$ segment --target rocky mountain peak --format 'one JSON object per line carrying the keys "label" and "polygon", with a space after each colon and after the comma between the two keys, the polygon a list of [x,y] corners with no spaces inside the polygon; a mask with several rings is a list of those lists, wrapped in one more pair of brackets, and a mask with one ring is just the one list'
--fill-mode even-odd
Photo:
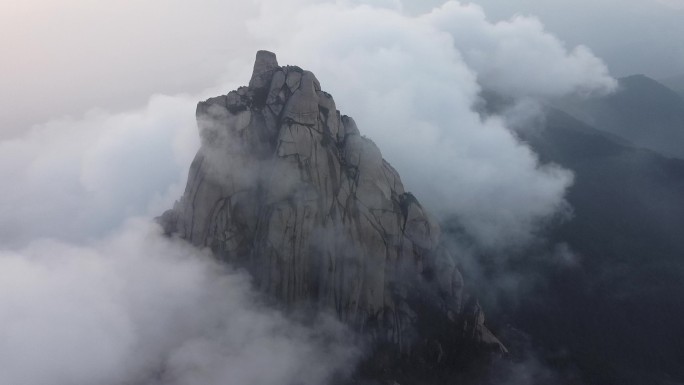
{"label": "rocky mountain peak", "polygon": [[252,76],[249,83],[249,88],[261,88],[267,86],[270,82],[273,72],[279,68],[276,56],[274,53],[260,49],[257,53]]}
{"label": "rocky mountain peak", "polygon": [[484,317],[477,301],[464,294],[464,283],[450,250],[440,242],[440,228],[414,196],[405,190],[398,173],[383,157],[378,147],[369,139],[361,136],[354,119],[339,113],[332,95],[322,91],[319,82],[312,73],[295,66],[279,66],[275,54],[267,51],[258,51],[249,86],[197,103],[197,118],[202,144],[191,166],[184,196],[159,219],[167,233],[176,235],[199,247],[209,247],[217,258],[244,267],[253,275],[256,286],[288,306],[305,303],[333,313],[340,319],[402,357],[422,357],[420,361],[436,365],[461,357],[465,348],[506,350],[484,325]]}

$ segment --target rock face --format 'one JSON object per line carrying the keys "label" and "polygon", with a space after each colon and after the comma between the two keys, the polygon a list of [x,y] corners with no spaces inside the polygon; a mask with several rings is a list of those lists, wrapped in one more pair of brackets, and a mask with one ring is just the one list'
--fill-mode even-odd
{"label": "rock face", "polygon": [[340,114],[331,95],[323,91],[315,75],[296,66],[280,67],[273,52],[258,51],[250,86],[198,103],[197,118],[202,144],[191,167],[184,196],[159,219],[168,234],[175,234],[200,247],[209,247],[218,258],[248,268],[260,289],[288,305],[307,303],[335,313],[338,318],[402,355],[409,356],[422,349],[432,350],[435,362],[444,361],[450,345],[467,344],[504,349],[484,325],[483,315],[477,302],[464,296],[463,279],[449,251],[440,242],[440,229],[412,194],[405,191],[397,171],[384,160],[378,147],[370,140],[361,136],[353,119]]}

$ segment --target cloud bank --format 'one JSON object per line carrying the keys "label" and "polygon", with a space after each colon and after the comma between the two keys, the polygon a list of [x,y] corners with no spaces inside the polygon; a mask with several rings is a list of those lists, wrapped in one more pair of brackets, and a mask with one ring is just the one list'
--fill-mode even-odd
{"label": "cloud bank", "polygon": [[0,245],[19,246],[35,238],[50,237],[73,241],[79,241],[103,235],[119,226],[128,217],[138,215],[156,215],[167,207],[182,191],[181,181],[186,177],[188,165],[199,143],[194,120],[194,99],[181,96],[153,96],[144,109],[116,114],[94,109],[81,119],[60,119],[36,126],[21,138],[0,141],[0,177],[4,180],[3,197],[0,201]]}
{"label": "cloud bank", "polygon": [[163,238],[158,228],[143,221],[128,221],[124,229],[92,244],[79,246],[56,241],[40,241],[18,251],[0,251],[0,338],[0,377],[6,385],[145,384],[183,385],[268,384],[320,384],[342,374],[357,357],[358,352],[343,326],[329,318],[320,315],[312,328],[299,324],[264,305],[262,299],[251,291],[248,276],[216,264],[207,253],[202,253],[183,242]]}
{"label": "cloud bank", "polygon": [[590,51],[588,47],[580,45],[568,50],[563,42],[546,31],[541,21],[534,17],[515,16],[511,19],[494,23],[489,22],[482,8],[473,4],[463,4],[451,1],[425,16],[426,21],[449,33],[468,67],[475,71],[478,83],[485,88],[507,96],[522,97],[556,97],[571,93],[596,93],[603,94],[611,92],[617,87],[617,82],[609,74],[606,65]]}

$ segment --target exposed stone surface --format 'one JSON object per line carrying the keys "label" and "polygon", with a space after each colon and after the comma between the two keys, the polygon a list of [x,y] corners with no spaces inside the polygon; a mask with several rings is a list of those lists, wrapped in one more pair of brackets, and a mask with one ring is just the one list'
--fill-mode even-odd
{"label": "exposed stone surface", "polygon": [[218,258],[247,267],[259,288],[287,304],[309,302],[334,312],[338,318],[407,356],[428,345],[441,352],[433,357],[438,363],[449,350],[444,344],[466,341],[475,345],[505,349],[484,325],[483,313],[476,301],[464,297],[462,277],[449,250],[440,244],[440,230],[414,196],[406,191],[396,170],[384,160],[378,147],[370,140],[361,136],[353,119],[340,114],[331,95],[322,91],[319,82],[312,73],[293,66],[279,67],[274,53],[258,51],[250,86],[198,103],[197,116],[202,145],[192,164],[185,192],[181,200],[160,218],[167,233],[174,233],[200,247],[210,247]]}

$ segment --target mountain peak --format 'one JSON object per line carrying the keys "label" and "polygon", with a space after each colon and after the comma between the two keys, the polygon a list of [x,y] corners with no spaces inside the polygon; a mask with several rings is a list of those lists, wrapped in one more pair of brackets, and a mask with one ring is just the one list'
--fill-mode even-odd
{"label": "mountain peak", "polygon": [[248,86],[255,88],[266,86],[266,80],[273,71],[279,67],[275,53],[264,50],[257,51],[251,79]]}
{"label": "mountain peak", "polygon": [[498,340],[485,326],[483,313],[476,300],[464,291],[464,283],[452,253],[440,240],[440,228],[413,195],[405,191],[399,174],[382,156],[380,149],[370,140],[361,136],[353,119],[340,114],[331,95],[322,91],[314,74],[295,66],[279,67],[274,53],[258,51],[250,85],[197,104],[197,121],[203,141],[191,168],[185,193],[178,203],[160,218],[164,228],[199,247],[209,247],[217,258],[247,268],[259,289],[290,307],[304,304],[332,312],[342,321],[372,337],[377,346],[389,346],[391,356],[410,356],[417,367],[446,365],[469,355],[464,349],[506,351]]}

